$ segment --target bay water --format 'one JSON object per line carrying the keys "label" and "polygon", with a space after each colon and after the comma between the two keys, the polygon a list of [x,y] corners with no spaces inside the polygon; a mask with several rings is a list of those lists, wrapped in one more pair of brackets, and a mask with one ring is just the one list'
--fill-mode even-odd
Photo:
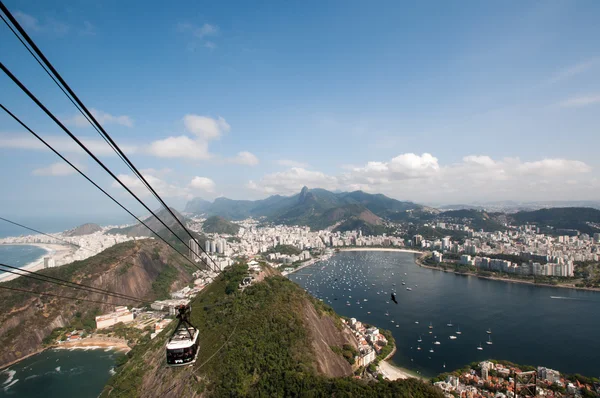
{"label": "bay water", "polygon": [[[544,287],[483,279],[419,267],[415,262],[416,254],[402,252],[361,251],[338,253],[330,259],[300,270],[288,277],[308,290],[311,294],[332,306],[337,313],[392,331],[397,345],[397,352],[391,361],[397,365],[429,377],[461,367],[471,362],[489,359],[502,359],[521,364],[544,366],[568,373],[578,373],[594,377],[600,377],[600,293],[560,288]],[[392,290],[396,292],[397,304],[390,300]],[[483,350],[476,349],[481,344]],[[462,334],[456,333],[459,327]]]}

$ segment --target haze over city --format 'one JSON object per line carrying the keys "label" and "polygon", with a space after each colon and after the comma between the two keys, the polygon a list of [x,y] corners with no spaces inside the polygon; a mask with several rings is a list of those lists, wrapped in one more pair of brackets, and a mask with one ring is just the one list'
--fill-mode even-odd
{"label": "haze over city", "polygon": [[[360,190],[423,203],[456,203],[503,200],[597,200],[600,196],[598,148],[600,113],[600,56],[595,38],[599,37],[597,2],[519,2],[454,4],[433,2],[413,5],[390,2],[364,8],[358,1],[344,4],[241,4],[182,5],[176,9],[153,1],[144,7],[161,10],[139,18],[139,5],[118,3],[67,3],[60,8],[45,2],[10,1],[14,14],[133,160],[160,194],[179,209],[192,197],[262,198],[272,194],[293,195],[303,186],[345,191]],[[0,164],[5,192],[0,203],[8,213],[22,214],[50,210],[57,214],[88,211],[91,206],[99,213],[115,213],[119,211],[3,113],[0,117]],[[16,40],[3,40],[6,65],[18,71],[18,75],[68,126],[117,171],[124,182],[141,193],[139,182],[131,175]],[[121,196],[121,190],[88,159],[3,75],[3,99],[37,131],[111,191]],[[11,34],[3,25],[2,36]]]}

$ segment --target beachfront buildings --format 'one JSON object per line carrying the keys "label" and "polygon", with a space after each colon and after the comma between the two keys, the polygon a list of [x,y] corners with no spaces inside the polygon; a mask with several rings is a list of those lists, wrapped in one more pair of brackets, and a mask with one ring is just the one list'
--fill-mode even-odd
{"label": "beachfront buildings", "polygon": [[116,306],[115,311],[107,314],[96,316],[96,328],[101,329],[109,327],[121,322],[126,324],[127,323],[133,322],[134,318],[133,313],[125,306]]}

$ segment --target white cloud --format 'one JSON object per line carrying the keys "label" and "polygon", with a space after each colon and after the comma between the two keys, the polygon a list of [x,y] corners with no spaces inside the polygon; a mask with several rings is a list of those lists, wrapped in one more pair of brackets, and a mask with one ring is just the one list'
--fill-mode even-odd
{"label": "white cloud", "polygon": [[237,156],[229,160],[233,163],[252,166],[256,165],[259,163],[259,159],[253,154],[247,151],[242,151],[237,154]]}
{"label": "white cloud", "polygon": [[595,95],[585,95],[577,97],[573,97],[559,103],[558,105],[561,107],[565,107],[569,108],[574,107],[582,107],[595,104],[600,103],[600,93]]}
{"label": "white cloud", "polygon": [[[76,173],[76,172],[71,166],[64,162],[57,162],[45,167],[36,169],[32,171],[32,175],[39,176],[65,176],[70,175]],[[85,167],[74,163],[81,171],[85,170]]]}
{"label": "white cloud", "polygon": [[[93,108],[91,108],[90,111],[94,117],[101,125],[105,125],[112,124],[121,125],[127,127],[133,127],[134,123],[133,119],[129,116],[126,115],[116,116],[110,114]],[[81,128],[86,127],[93,127],[84,116],[80,112],[71,118],[64,120],[65,124]]]}
{"label": "white cloud", "polygon": [[67,34],[70,28],[67,24],[63,23],[52,18],[46,18],[44,23],[40,23],[38,19],[33,16],[20,11],[15,11],[14,14],[15,17],[18,21],[26,30],[31,32],[50,33],[60,36]]}
{"label": "white cloud", "polygon": [[208,192],[213,192],[215,187],[215,185],[214,181],[209,178],[205,177],[203,177],[195,176],[191,181],[188,186],[191,190],[196,191],[198,190]]}
{"label": "white cloud", "polygon": [[493,160],[488,156],[484,156],[471,155],[463,157],[463,162],[467,164],[472,164],[479,165],[487,167],[492,167],[496,164],[494,160]]}
{"label": "white cloud", "polygon": [[296,161],[288,159],[281,159],[276,161],[277,164],[282,166],[289,167],[307,168],[309,164],[305,163]]}
{"label": "white cloud", "polygon": [[224,118],[220,117],[216,119],[210,117],[191,114],[186,114],[183,119],[184,124],[187,131],[194,134],[200,138],[208,140],[219,138],[221,135],[230,131],[230,126]]}
{"label": "white cloud", "polygon": [[26,30],[35,31],[39,31],[42,29],[37,18],[34,17],[28,14],[24,13],[20,11],[15,11],[13,15],[17,20]]}
{"label": "white cloud", "polygon": [[96,27],[92,23],[88,21],[84,21],[83,23],[84,27],[79,31],[80,34],[86,36],[95,36],[96,34]]}
{"label": "white cloud", "polygon": [[[219,27],[213,24],[205,23],[201,25],[197,25],[189,23],[178,23],[178,31],[189,34],[197,41],[203,41],[203,46],[211,50],[215,49],[217,45],[214,41],[206,40],[209,37],[213,37],[218,36],[219,32]],[[197,49],[195,45],[188,47],[193,50]]]}
{"label": "white cloud", "polygon": [[211,156],[208,150],[208,144],[200,140],[194,140],[186,136],[179,136],[177,137],[170,137],[152,142],[147,149],[147,153],[162,158],[178,158],[202,160],[209,159]]}
{"label": "white cloud", "polygon": [[304,186],[315,188],[336,189],[338,183],[335,177],[328,176],[321,172],[307,170],[302,168],[295,167],[285,171],[265,175],[259,182],[249,181],[247,185],[248,188],[254,190],[270,194],[289,194],[296,193]]}
{"label": "white cloud", "polygon": [[206,23],[202,25],[196,25],[189,23],[181,23],[177,26],[181,32],[191,33],[194,36],[199,39],[205,38],[207,36],[214,36],[218,35],[219,31],[218,26]]}
{"label": "white cloud", "polygon": [[[577,178],[593,171],[589,165],[581,161],[556,158],[543,159],[524,162],[517,158],[494,159],[484,155],[474,155],[466,156],[458,163],[440,165],[438,159],[430,154],[417,155],[410,153],[398,155],[389,161],[372,161],[360,166],[346,167],[340,175],[329,175],[316,171],[310,171],[300,168],[292,168],[283,172],[268,174],[258,181],[252,180],[246,186],[253,190],[269,194],[290,194],[298,192],[304,185],[313,188],[339,189],[351,191],[359,189],[370,192],[380,192],[396,198],[420,201],[470,201],[482,199],[495,200],[513,199],[517,196],[532,200],[557,198],[562,194],[571,197],[579,192],[587,192],[589,198],[591,189],[595,189],[595,197],[600,195],[598,187],[584,182],[585,178]],[[565,182],[567,178],[570,182],[567,190]]]}
{"label": "white cloud", "polygon": [[[0,134],[0,148],[49,151],[44,144],[32,136],[28,136],[9,134]],[[58,151],[62,153],[69,153],[84,154],[85,152],[81,149],[77,143],[67,136],[44,136],[43,138]],[[96,139],[80,138],[80,141],[86,146],[95,154],[99,156],[117,156],[111,148],[104,140]],[[137,147],[133,145],[123,144],[118,144],[125,154],[137,153]]]}
{"label": "white cloud", "polygon": [[[189,183],[185,185],[170,182],[152,173],[142,172],[142,174],[146,180],[155,190],[161,197],[168,198],[173,198],[177,197],[181,198],[190,199],[200,193],[212,193],[216,187],[214,181],[209,178],[196,176]],[[141,198],[148,197],[151,193],[135,175],[122,174],[117,176],[119,180],[129,188],[133,192]],[[114,188],[122,188],[118,182],[114,181],[111,186]]]}
{"label": "white cloud", "polygon": [[570,78],[585,72],[589,70],[599,62],[600,58],[597,57],[568,67],[557,72],[548,82],[549,84],[557,83],[561,81],[566,80]]}

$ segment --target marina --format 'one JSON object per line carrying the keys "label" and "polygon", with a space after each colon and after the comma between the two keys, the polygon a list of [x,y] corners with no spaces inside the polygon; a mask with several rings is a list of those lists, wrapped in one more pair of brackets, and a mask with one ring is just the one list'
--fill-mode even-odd
{"label": "marina", "polygon": [[[600,366],[592,354],[600,349],[595,333],[600,326],[600,294],[596,292],[572,291],[560,289],[560,295],[570,300],[557,300],[550,298],[559,296],[558,288],[522,285],[455,275],[419,267],[415,263],[416,254],[398,252],[355,251],[338,253],[331,258],[304,270],[312,276],[290,274],[289,278],[304,287],[312,294],[346,317],[356,317],[380,328],[391,330],[396,340],[397,353],[391,360],[394,364],[430,377],[449,369],[459,368],[470,362],[492,358],[503,359],[519,363],[555,367],[567,372],[595,375],[600,374]],[[535,304],[535,312],[527,314],[522,311],[523,305]],[[409,291],[400,288],[402,280],[414,287]],[[393,292],[399,304],[388,300]],[[541,334],[545,335],[545,342],[535,337]],[[576,341],[576,344],[563,345],[565,341]],[[581,325],[576,329],[570,328],[572,324]],[[552,344],[552,353],[547,348],[547,344]],[[553,330],[553,334],[544,333],[548,330]]]}

